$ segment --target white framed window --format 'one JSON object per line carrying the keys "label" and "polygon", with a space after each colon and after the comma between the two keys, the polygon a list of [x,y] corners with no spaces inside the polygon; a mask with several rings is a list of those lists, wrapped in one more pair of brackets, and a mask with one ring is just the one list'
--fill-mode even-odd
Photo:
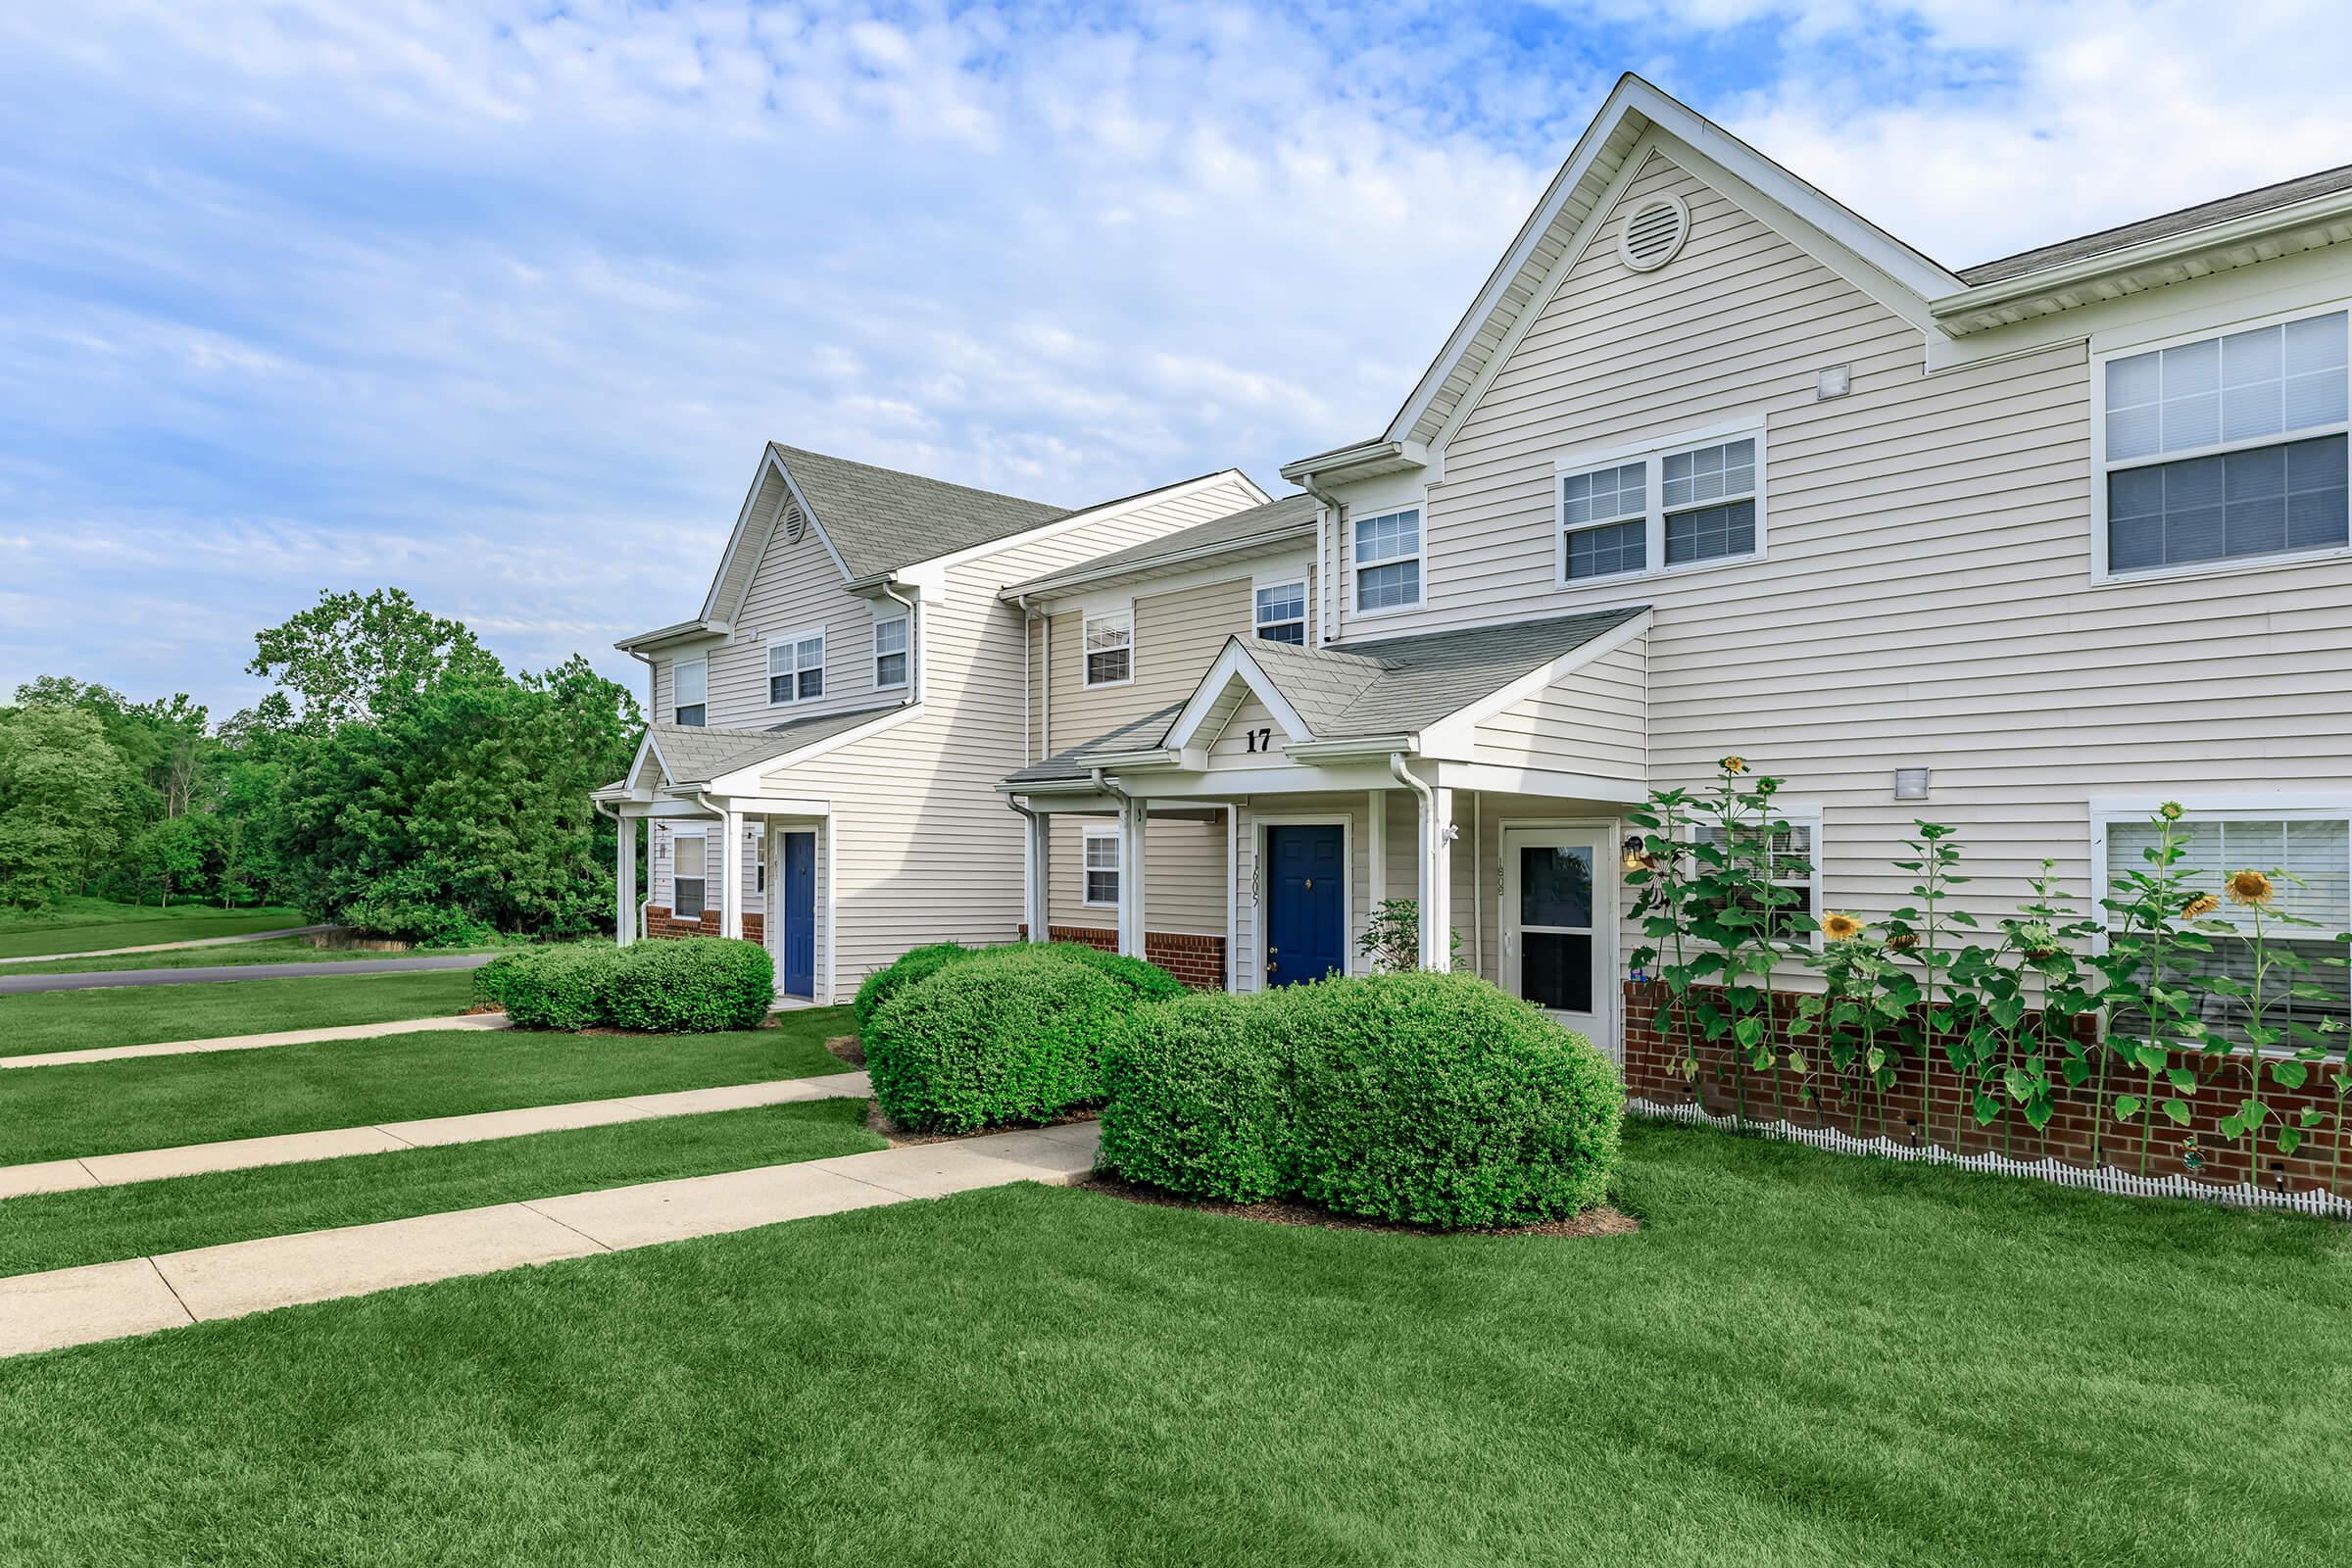
{"label": "white framed window", "polygon": [[1089,687],[1124,685],[1133,679],[1133,611],[1131,605],[1085,614],[1082,625],[1083,684]]}
{"label": "white framed window", "polygon": [[1306,615],[1306,589],[1303,580],[1254,586],[1254,634],[1257,639],[1300,645],[1305,643]]}
{"label": "white framed window", "polygon": [[671,667],[672,699],[672,723],[684,727],[705,727],[707,710],[707,659],[674,662]]}
{"label": "white framed window", "polygon": [[2103,579],[2180,572],[2328,554],[2352,548],[2347,509],[2347,438],[2352,432],[2352,367],[2348,367],[2346,311],[2271,319],[2231,330],[2096,356],[2092,369],[2100,403],[2094,421],[2094,573]]}
{"label": "white framed window", "polygon": [[1119,901],[1120,872],[1119,863],[1119,837],[1117,828],[1087,827],[1083,834],[1082,903],[1088,906],[1116,906]]}
{"label": "white framed window", "polygon": [[[1821,860],[1823,814],[1820,805],[1777,802],[1773,808],[1774,818],[1785,825],[1772,833],[1770,852],[1771,880],[1777,894],[1772,914],[1777,924],[1798,915],[1813,924],[1811,931],[1782,931],[1785,940],[1794,940],[1818,948],[1823,940],[1817,926],[1825,904]],[[1726,830],[1720,825],[1698,824],[1692,838],[1721,846],[1727,842]],[[1750,848],[1748,864],[1754,865],[1757,850]]]}
{"label": "white framed window", "polygon": [[1374,613],[1417,608],[1422,600],[1423,545],[1420,508],[1414,507],[1352,519],[1350,536],[1354,582],[1354,610],[1359,613]]}
{"label": "white framed window", "polygon": [[[2203,920],[2227,922],[2239,934],[2214,936],[2212,954],[2193,956],[2206,977],[2229,976],[2251,988],[2255,977],[2252,912],[2228,898],[2227,879],[2240,870],[2260,871],[2274,883],[2271,908],[2315,921],[2311,926],[2272,923],[2264,933],[2276,965],[2265,980],[2265,1022],[2273,1027],[2298,1021],[2319,1029],[2352,1027],[2352,971],[2309,960],[2343,956],[2336,934],[2352,929],[2352,800],[2291,805],[2285,797],[2203,800],[2183,791],[2184,813],[2175,828],[2188,839],[2174,871],[2187,877],[2186,896],[2210,894],[2221,902]],[[2159,834],[2151,818],[2159,801],[2092,802],[2092,912],[2112,931],[2125,917],[2102,906],[2130,871],[2146,867]],[[2245,999],[2207,996],[2200,1003],[2207,1027],[2241,1045],[2246,1014]],[[2306,970],[2278,962],[2280,951],[2310,963]],[[2299,986],[2325,995],[2295,995]]]}
{"label": "white framed window", "polygon": [[754,887],[757,894],[764,896],[767,890],[767,868],[765,857],[766,835],[762,829],[755,828],[747,831],[749,858],[754,875]]}
{"label": "white framed window", "polygon": [[818,699],[824,692],[825,633],[821,627],[772,634],[766,640],[769,705],[782,706]]}
{"label": "white framed window", "polygon": [[909,618],[904,611],[887,616],[877,616],[874,622],[874,652],[873,684],[877,690],[905,688],[908,683],[909,646]]}
{"label": "white framed window", "polygon": [[682,919],[698,919],[707,907],[707,833],[699,831],[672,834],[672,913]]}
{"label": "white framed window", "polygon": [[1759,559],[1764,553],[1764,428],[1754,421],[1690,434],[1669,441],[1564,459],[1556,466],[1555,505],[1557,514],[1556,584],[1567,588],[1603,578],[1642,575]]}

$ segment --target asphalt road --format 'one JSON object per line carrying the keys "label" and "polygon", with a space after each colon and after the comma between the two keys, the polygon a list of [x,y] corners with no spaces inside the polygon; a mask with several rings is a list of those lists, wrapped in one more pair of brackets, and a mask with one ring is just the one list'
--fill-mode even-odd
{"label": "asphalt road", "polygon": [[334,975],[395,973],[412,971],[471,969],[483,965],[494,954],[390,956],[378,959],[355,959],[15,976],[0,975],[0,996],[112,987],[174,985]]}

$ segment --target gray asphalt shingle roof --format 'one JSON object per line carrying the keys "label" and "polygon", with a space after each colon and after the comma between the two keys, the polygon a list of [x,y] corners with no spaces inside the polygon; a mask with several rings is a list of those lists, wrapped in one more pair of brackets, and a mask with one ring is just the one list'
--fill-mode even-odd
{"label": "gray asphalt shingle roof", "polygon": [[894,709],[896,704],[793,720],[765,729],[729,729],[656,723],[648,726],[654,745],[669,774],[671,787],[707,782],[738,769],[784,757],[808,745],[849,730]]}
{"label": "gray asphalt shingle roof", "polygon": [[1998,281],[2283,206],[2352,188],[2352,164],[2124,224],[1960,270],[1956,275],[1971,286]]}
{"label": "gray asphalt shingle roof", "polygon": [[1219,517],[1148,542],[1108,553],[1004,590],[1007,596],[1041,593],[1071,584],[1097,580],[1146,568],[1161,561],[1178,560],[1224,546],[1240,548],[1280,538],[1313,526],[1317,504],[1309,494],[1298,493]]}
{"label": "gray asphalt shingle roof", "polygon": [[771,442],[854,578],[867,577],[1029,529],[1069,514],[1071,509],[962,486]]}
{"label": "gray asphalt shingle roof", "polygon": [[[1418,731],[1644,613],[1648,606],[1636,606],[1573,615],[1358,643],[1344,649],[1312,649],[1264,640],[1237,638],[1319,740],[1344,740]],[[1011,774],[1003,782],[1009,787],[1083,779],[1102,756],[1158,749],[1184,705],[1176,705],[1120,727]]]}

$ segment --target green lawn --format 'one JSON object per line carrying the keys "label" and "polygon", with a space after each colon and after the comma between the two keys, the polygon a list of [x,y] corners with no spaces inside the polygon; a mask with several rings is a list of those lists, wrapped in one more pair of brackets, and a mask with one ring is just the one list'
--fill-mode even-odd
{"label": "green lawn", "polygon": [[0,957],[94,952],[113,948],[231,936],[302,926],[313,922],[298,910],[282,907],[223,909],[194,904],[166,908],[122,905],[92,899],[74,899],[53,909],[31,911],[0,910]]}
{"label": "green lawn", "polygon": [[0,1276],[128,1258],[259,1237],[381,1221],[501,1202],[865,1152],[886,1146],[865,1127],[865,1100],[829,1101],[683,1116],[471,1144],[350,1157],[15,1199],[0,1203]]}
{"label": "green lawn", "polygon": [[[61,973],[92,973],[170,968],[237,966],[267,963],[303,962],[334,963],[338,961],[395,958],[421,955],[343,949],[319,949],[301,938],[284,938],[215,948],[200,948],[108,957],[67,957],[0,966],[0,980],[11,976]],[[431,956],[487,951],[480,949],[429,949]]]}
{"label": "green lawn", "polygon": [[0,1165],[91,1154],[846,1071],[821,1041],[850,1027],[848,1008],[794,1010],[780,1028],[735,1033],[649,1037],[454,1031],[12,1070],[0,1077]]}
{"label": "green lawn", "polygon": [[455,970],[374,975],[340,975],[153,988],[120,988],[0,997],[0,1055],[81,1050],[459,1014],[472,1004],[470,971]]}
{"label": "green lawn", "polygon": [[2342,1560],[2352,1487],[2343,1447],[2352,1249],[2343,1229],[1849,1159],[1692,1129],[1634,1129],[1626,1187],[1645,1232],[1607,1241],[1452,1240],[1265,1226],[1065,1190],[1011,1188],[429,1286],[0,1364],[0,1559],[30,1562],[786,1564],[1323,1565],[2320,1563]]}

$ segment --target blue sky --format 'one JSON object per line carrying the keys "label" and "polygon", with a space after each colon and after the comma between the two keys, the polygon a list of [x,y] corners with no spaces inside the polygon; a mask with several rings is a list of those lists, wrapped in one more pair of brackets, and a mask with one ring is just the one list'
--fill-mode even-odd
{"label": "blue sky", "polygon": [[2339,89],[2352,17],[2324,5],[2083,3],[1691,4],[895,7],[400,0],[84,0],[70,9],[0,0],[0,693],[45,671],[242,707],[252,633],[333,588],[396,584],[476,627],[511,663],[541,668],[579,649],[630,679],[613,638],[691,614],[766,437],[1070,505],[1234,464],[1273,488],[1281,461],[1377,430],[1407,390],[1620,71],[1637,70],[1942,262],[1957,265],[2352,159],[2352,106]]}

